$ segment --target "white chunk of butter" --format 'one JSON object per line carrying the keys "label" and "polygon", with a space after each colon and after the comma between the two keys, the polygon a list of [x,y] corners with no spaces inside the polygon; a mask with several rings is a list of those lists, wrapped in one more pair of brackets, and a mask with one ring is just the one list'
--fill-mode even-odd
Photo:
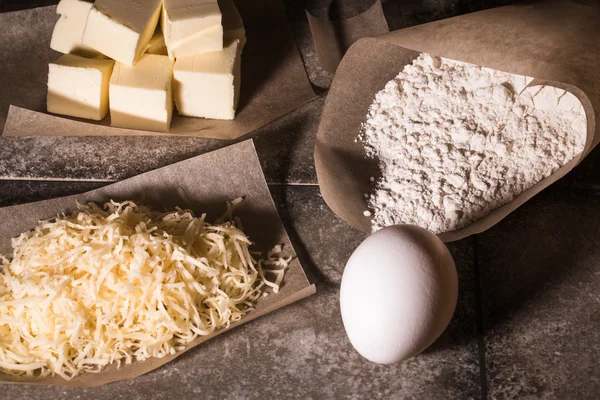
{"label": "white chunk of butter", "polygon": [[99,54],[95,51],[82,43],[82,36],[85,26],[88,14],[93,5],[92,3],[84,0],[61,0],[57,7],[57,12],[60,16],[54,28],[50,45],[53,50],[67,54],[70,53],[93,57]]}
{"label": "white chunk of butter", "polygon": [[165,44],[164,37],[161,30],[157,28],[154,34],[149,43],[148,48],[146,51],[147,54],[168,55],[167,49]]}
{"label": "white chunk of butter", "polygon": [[173,61],[166,56],[146,54],[132,67],[120,63],[116,63],[110,82],[110,113],[112,126],[136,129],[158,131],[168,131],[171,120],[173,107],[171,81],[173,70]]}
{"label": "white chunk of butter", "polygon": [[222,15],[222,20],[221,24],[204,30],[179,42],[176,46],[171,46],[171,58],[176,58],[196,55],[208,52],[221,50],[220,49],[214,50],[220,45],[223,40],[227,41],[237,39],[240,41],[240,52],[246,42],[245,31],[242,19],[235,5],[232,0],[219,0],[218,5]]}
{"label": "white chunk of butter", "polygon": [[235,39],[227,44],[222,51],[208,53],[187,57],[178,58],[175,63],[174,70],[174,95],[179,114],[188,116],[230,120],[234,118],[237,105],[239,99],[241,54],[239,40]]}
{"label": "white chunk of butter", "polygon": [[217,0],[165,0],[163,4],[162,22],[162,29],[170,57],[174,58],[179,47],[184,47],[179,56],[199,54],[203,52],[220,51],[223,47],[223,29],[221,23],[222,17]]}
{"label": "white chunk of butter", "polygon": [[203,30],[185,40],[181,41],[175,46],[168,47],[169,56],[173,59],[222,50],[223,46],[223,27],[220,25]]}
{"label": "white chunk of butter", "polygon": [[83,36],[82,42],[109,57],[119,62],[130,66],[134,65],[145,52],[154,33],[160,16],[161,0],[98,0],[89,12]]}
{"label": "white chunk of butter", "polygon": [[49,64],[47,103],[48,112],[84,118],[96,120],[102,120],[108,111],[109,89],[109,84],[114,64],[114,60],[98,59],[90,59],[70,54],[68,54]]}

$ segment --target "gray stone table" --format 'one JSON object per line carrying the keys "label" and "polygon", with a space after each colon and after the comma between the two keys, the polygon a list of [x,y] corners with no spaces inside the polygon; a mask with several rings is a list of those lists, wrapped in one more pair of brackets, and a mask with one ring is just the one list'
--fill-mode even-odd
{"label": "gray stone table", "polygon": [[[13,399],[247,399],[340,399],[594,399],[600,394],[600,294],[600,233],[600,180],[595,173],[600,165],[600,156],[592,154],[567,177],[532,200],[487,232],[449,245],[458,267],[460,291],[458,309],[448,330],[429,350],[407,362],[391,366],[380,366],[365,361],[352,348],[343,330],[338,301],[340,281],[346,259],[365,236],[338,219],[323,202],[316,181],[312,150],[322,108],[332,76],[318,66],[304,11],[307,6],[317,10],[331,0],[286,0],[288,16],[310,78],[319,98],[248,136],[254,139],[273,197],[308,276],[317,286],[317,294],[220,336],[159,369],[136,379],[90,389],[23,386],[3,386],[0,398]],[[0,182],[0,206],[9,205],[81,192],[224,146],[222,141],[193,138],[0,138],[0,175],[12,178]],[[386,0],[383,5],[391,30],[508,3],[494,0]],[[52,0],[34,2],[2,0],[0,12],[56,3]],[[365,8],[369,0],[351,0],[339,8],[346,16]]]}

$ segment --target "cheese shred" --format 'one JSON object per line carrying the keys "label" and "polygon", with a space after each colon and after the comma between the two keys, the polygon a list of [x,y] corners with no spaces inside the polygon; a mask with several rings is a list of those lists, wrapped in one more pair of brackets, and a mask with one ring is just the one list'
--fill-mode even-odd
{"label": "cheese shred", "polygon": [[[289,258],[280,257],[281,247],[277,246],[262,260],[256,261],[249,249],[252,243],[242,230],[238,219],[231,215],[241,199],[228,203],[228,210],[223,219],[214,225],[207,223],[204,214],[196,218],[192,211],[178,208],[173,212],[159,213],[129,201],[120,203],[112,201],[101,207],[93,203],[78,206],[78,212],[39,223],[36,228],[12,240],[13,254],[0,257],[0,370],[11,375],[30,376],[59,376],[68,380],[84,372],[97,372],[110,363],[120,364],[174,354],[196,338],[230,326],[252,310],[256,301],[268,286],[276,293],[279,289]],[[275,275],[275,281],[266,280],[265,274]]]}

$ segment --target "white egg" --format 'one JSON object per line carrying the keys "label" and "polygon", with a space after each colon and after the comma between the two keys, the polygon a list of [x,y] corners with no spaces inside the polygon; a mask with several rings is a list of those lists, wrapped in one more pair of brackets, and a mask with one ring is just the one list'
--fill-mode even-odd
{"label": "white egg", "polygon": [[365,358],[376,363],[387,364],[398,362],[420,353],[434,342],[448,326],[456,306],[458,291],[458,280],[453,258],[444,243],[434,234],[422,228],[411,225],[397,225],[382,229],[367,238],[354,252],[348,261],[341,281],[340,305],[343,322],[350,341],[356,350]]}

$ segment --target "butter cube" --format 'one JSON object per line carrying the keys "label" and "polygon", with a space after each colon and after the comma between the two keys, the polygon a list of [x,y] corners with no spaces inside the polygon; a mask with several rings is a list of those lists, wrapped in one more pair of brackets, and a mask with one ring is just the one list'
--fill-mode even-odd
{"label": "butter cube", "polygon": [[90,59],[70,54],[68,54],[49,64],[47,103],[48,112],[96,120],[102,120],[106,115],[108,110],[109,92],[109,83],[114,64],[114,60],[98,59]]}
{"label": "butter cube", "polygon": [[160,16],[161,0],[98,0],[89,12],[82,40],[84,44],[89,46],[120,63],[133,66],[145,52],[154,33]]}
{"label": "butter cube", "polygon": [[167,48],[169,52],[169,57],[173,59],[201,54],[209,52],[218,51],[222,50],[223,44],[223,36],[224,34],[222,26],[219,24],[218,26],[201,31],[185,40],[179,42],[176,46],[172,45]]}
{"label": "butter cube", "polygon": [[54,28],[50,45],[53,50],[66,54],[73,53],[90,57],[100,55],[95,51],[82,43],[82,36],[85,26],[88,14],[93,5],[92,3],[84,0],[61,0],[57,7],[57,12],[60,16]]}
{"label": "butter cube", "polygon": [[173,61],[166,56],[146,54],[132,67],[116,62],[110,81],[110,113],[112,126],[136,129],[158,131],[168,131],[171,120],[173,108],[171,82],[173,70]]}
{"label": "butter cube", "polygon": [[164,37],[160,29],[157,28],[154,34],[149,43],[148,48],[146,51],[147,54],[168,55],[167,49],[165,44]]}
{"label": "butter cube", "polygon": [[169,54],[171,58],[176,58],[196,55],[208,52],[222,50],[222,40],[239,39],[240,43],[240,52],[246,42],[245,31],[242,19],[232,0],[218,0],[218,5],[222,15],[222,19],[221,24],[203,30],[178,42],[177,45],[171,45],[171,51]]}
{"label": "butter cube", "polygon": [[222,15],[216,0],[163,0],[162,29],[170,58],[199,54],[205,52],[218,51],[223,48],[223,29],[221,23]]}
{"label": "butter cube", "polygon": [[234,118],[239,97],[240,81],[239,73],[240,69],[240,41],[236,39],[227,44],[222,51],[206,53],[190,57],[177,58],[174,68],[174,95],[179,114],[188,116],[230,120]]}

